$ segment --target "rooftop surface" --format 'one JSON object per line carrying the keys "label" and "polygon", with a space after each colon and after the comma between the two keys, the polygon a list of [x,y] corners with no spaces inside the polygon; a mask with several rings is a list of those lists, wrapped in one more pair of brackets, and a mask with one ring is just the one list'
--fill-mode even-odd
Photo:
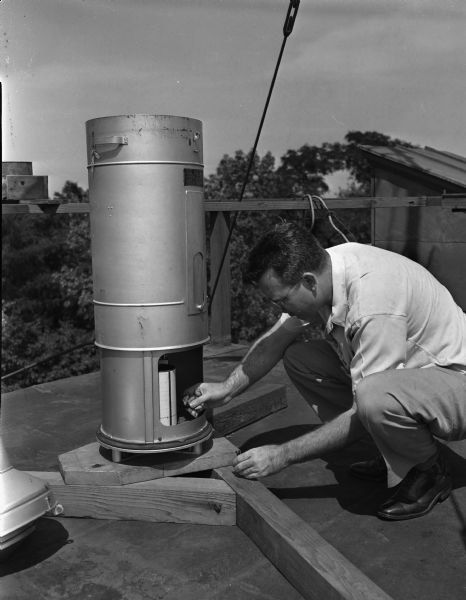
{"label": "rooftop surface", "polygon": [[[41,518],[35,531],[0,568],[3,577],[0,597],[10,600],[205,600],[297,600],[302,597],[276,569],[245,534],[236,527],[63,518]],[[261,481],[323,537],[395,600],[457,600],[466,596],[466,442],[449,443],[445,450],[454,476],[454,489],[450,498],[423,518],[393,523],[381,521],[374,516],[374,511],[387,495],[385,486],[351,479],[347,470],[351,462],[373,456],[373,449],[367,444],[354,444],[340,453],[297,465]],[[2,400],[3,436],[11,462],[19,470],[58,471],[57,455],[94,441],[100,419],[99,374],[95,373],[38,385],[6,394]],[[270,383],[286,383],[288,407],[228,436],[235,445],[244,448],[287,440],[316,426],[318,419],[290,384],[280,364],[266,377]],[[205,379],[220,379],[240,359],[243,349],[219,356],[212,356],[205,360]]]}

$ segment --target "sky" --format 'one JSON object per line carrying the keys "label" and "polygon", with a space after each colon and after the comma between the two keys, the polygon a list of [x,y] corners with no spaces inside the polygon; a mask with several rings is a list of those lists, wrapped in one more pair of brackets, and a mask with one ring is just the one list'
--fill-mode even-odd
{"label": "sky", "polygon": [[[285,0],[0,0],[0,37],[2,96],[2,161],[31,161],[35,175],[49,175],[49,197],[69,179],[87,190],[85,122],[90,119],[115,115],[140,113],[192,117],[203,121],[205,175],[213,173],[223,155],[252,148],[283,38],[282,28],[289,2]],[[466,0],[301,0],[293,33],[289,36],[257,150],[261,156],[270,151],[278,162],[287,150],[341,140],[349,130],[372,130],[422,145],[466,156]],[[339,177],[331,179],[331,193],[338,191]]]}

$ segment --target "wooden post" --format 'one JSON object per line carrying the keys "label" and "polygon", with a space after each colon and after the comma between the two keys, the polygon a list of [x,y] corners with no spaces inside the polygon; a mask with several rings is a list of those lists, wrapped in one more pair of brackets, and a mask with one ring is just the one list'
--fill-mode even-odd
{"label": "wooden post", "polygon": [[[230,253],[228,250],[224,263],[211,308],[210,325],[210,329],[211,343],[216,344],[227,345],[231,343],[231,294]],[[217,276],[227,239],[229,231],[225,217],[223,212],[213,213],[214,221],[210,238],[210,293],[212,293],[212,287]]]}

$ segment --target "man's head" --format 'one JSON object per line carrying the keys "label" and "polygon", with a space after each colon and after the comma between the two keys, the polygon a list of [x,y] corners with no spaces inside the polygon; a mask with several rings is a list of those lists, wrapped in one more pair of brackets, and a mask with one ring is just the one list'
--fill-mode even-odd
{"label": "man's head", "polygon": [[329,256],[311,233],[289,223],[281,223],[263,237],[250,253],[247,270],[244,277],[245,281],[258,286],[265,296],[277,304],[285,312],[305,320],[313,320],[324,306],[332,307],[332,287],[331,264]]}

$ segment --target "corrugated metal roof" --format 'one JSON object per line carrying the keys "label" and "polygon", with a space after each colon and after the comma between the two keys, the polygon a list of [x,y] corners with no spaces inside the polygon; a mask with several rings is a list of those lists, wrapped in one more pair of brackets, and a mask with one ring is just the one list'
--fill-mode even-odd
{"label": "corrugated metal roof", "polygon": [[466,158],[452,153],[437,150],[431,147],[419,148],[410,148],[402,146],[387,147],[379,146],[370,146],[362,145],[358,147],[365,152],[374,156],[411,169],[423,172],[442,180],[447,181],[466,188]]}

